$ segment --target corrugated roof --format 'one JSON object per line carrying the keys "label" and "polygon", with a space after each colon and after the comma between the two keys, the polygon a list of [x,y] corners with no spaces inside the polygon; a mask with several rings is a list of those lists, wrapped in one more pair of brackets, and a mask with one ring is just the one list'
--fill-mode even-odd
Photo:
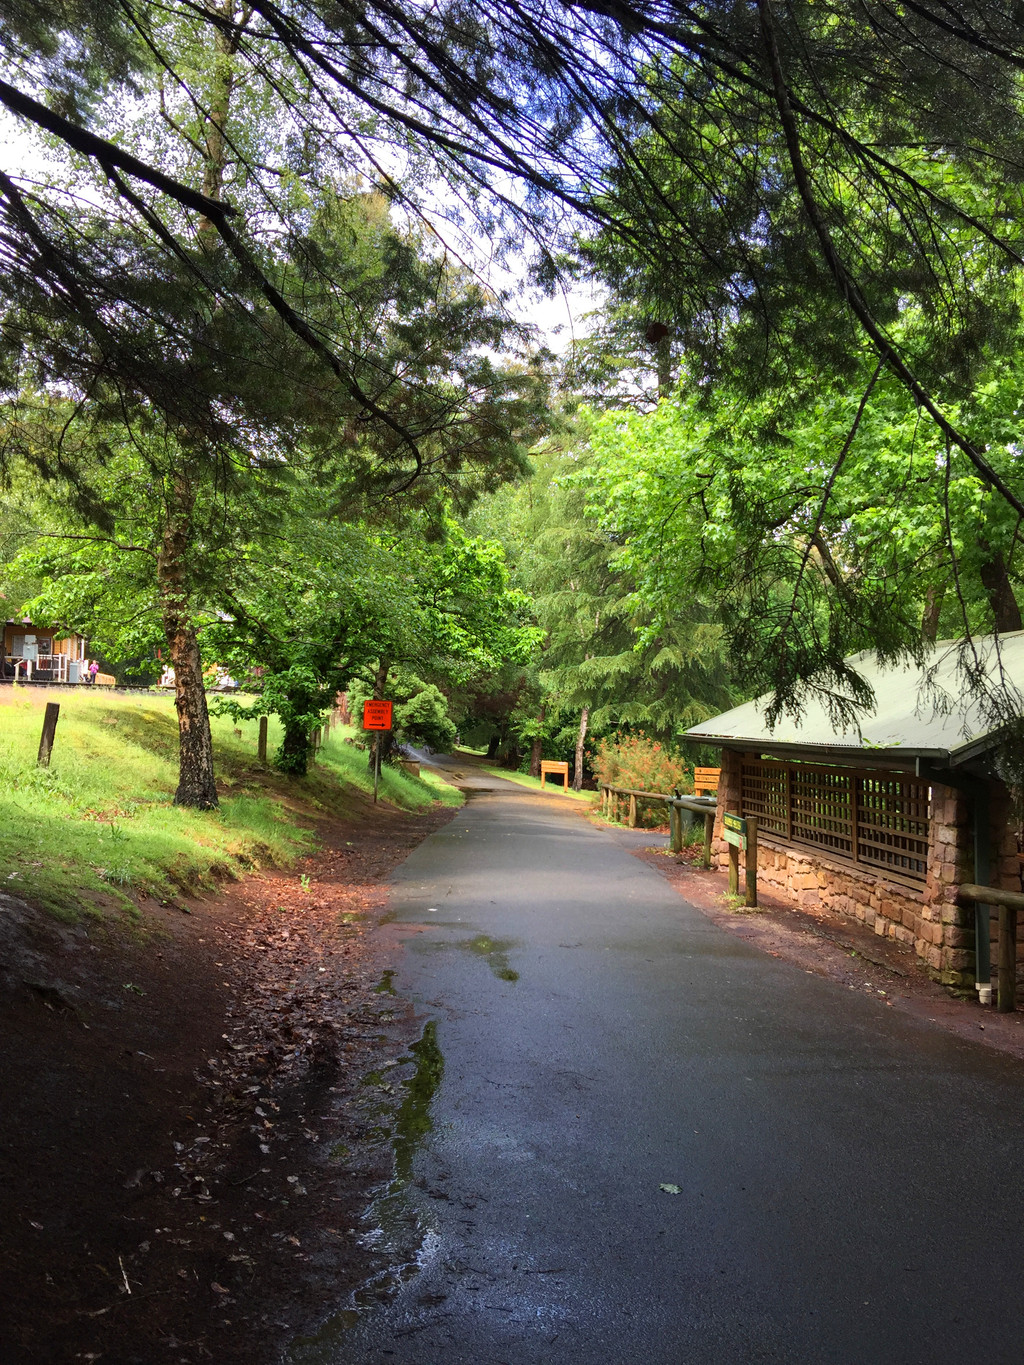
{"label": "corrugated roof", "polygon": [[[770,697],[766,695],[688,729],[687,738],[730,745],[745,741],[767,749],[838,749],[878,758],[880,765],[885,759],[924,757],[958,763],[992,743],[1001,726],[986,715],[982,701],[967,696],[958,669],[962,641],[939,642],[923,668],[913,664],[882,668],[872,650],[850,657],[847,661],[871,686],[876,697],[873,709],[862,714],[858,728],[836,731],[823,701],[809,699],[799,720],[783,715],[771,731],[764,719]],[[1024,635],[1024,631],[993,637],[980,637],[973,645],[993,685],[1018,695],[1019,708],[1024,712]]]}

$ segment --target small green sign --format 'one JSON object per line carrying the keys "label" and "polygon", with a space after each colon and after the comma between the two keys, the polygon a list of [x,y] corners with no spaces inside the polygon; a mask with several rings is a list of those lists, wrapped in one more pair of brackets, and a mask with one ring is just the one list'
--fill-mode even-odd
{"label": "small green sign", "polygon": [[747,847],[747,824],[745,819],[738,815],[726,812],[723,816],[723,836],[726,842],[735,846],[744,851]]}

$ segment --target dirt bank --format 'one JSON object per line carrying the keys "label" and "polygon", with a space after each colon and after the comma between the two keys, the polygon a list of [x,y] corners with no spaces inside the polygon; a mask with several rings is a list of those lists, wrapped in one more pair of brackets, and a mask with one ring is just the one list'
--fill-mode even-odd
{"label": "dirt bank", "polygon": [[392,1168],[386,1080],[418,1031],[389,993],[381,936],[372,932],[386,909],[384,877],[423,837],[453,816],[451,808],[413,816],[358,801],[347,819],[318,819],[319,852],[288,873],[268,872],[228,886],[220,895],[168,905],[144,903],[140,930],[116,915],[69,927],[11,897],[0,896],[0,1279],[4,1286],[0,1357],[8,1365],[102,1361],[106,1365],[264,1361],[382,1267],[358,1222],[370,1192]]}

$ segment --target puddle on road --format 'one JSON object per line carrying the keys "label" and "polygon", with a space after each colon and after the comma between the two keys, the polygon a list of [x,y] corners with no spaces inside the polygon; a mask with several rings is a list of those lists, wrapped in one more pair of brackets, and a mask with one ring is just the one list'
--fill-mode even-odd
{"label": "puddle on road", "polygon": [[455,944],[455,946],[484,959],[496,977],[502,980],[513,982],[519,980],[519,973],[510,966],[508,958],[509,951],[518,945],[516,940],[499,940],[482,934],[470,940]]}
{"label": "puddle on road", "polygon": [[426,1226],[421,1212],[414,1205],[409,1195],[416,1152],[433,1127],[432,1103],[444,1073],[444,1058],[437,1039],[437,1021],[428,1021],[420,1039],[409,1047],[412,1055],[403,1060],[414,1064],[413,1074],[401,1082],[402,1099],[394,1115],[391,1128],[395,1171],[389,1183],[371,1204],[362,1222],[367,1229],[360,1239],[391,1263],[352,1294],[348,1305],[334,1313],[316,1333],[294,1340],[285,1356],[290,1365],[329,1365],[344,1334],[356,1326],[366,1311],[388,1300],[419,1271],[438,1240],[435,1232]]}
{"label": "puddle on road", "polygon": [[[409,944],[410,950],[419,953],[443,952],[452,949],[464,951],[485,961],[494,975],[502,981],[517,982],[521,976],[510,964],[508,955],[514,949],[521,946],[521,941],[514,939],[498,939],[485,934],[479,934],[471,939],[445,939],[440,941],[425,937]],[[468,927],[462,922],[432,921],[426,928],[445,928],[464,929]]]}

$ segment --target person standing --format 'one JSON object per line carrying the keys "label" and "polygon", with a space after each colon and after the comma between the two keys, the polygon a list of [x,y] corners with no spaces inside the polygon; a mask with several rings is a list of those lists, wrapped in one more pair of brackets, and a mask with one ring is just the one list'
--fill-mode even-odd
{"label": "person standing", "polygon": [[97,676],[99,671],[99,663],[94,659],[89,664],[88,671],[90,684],[95,685]]}

